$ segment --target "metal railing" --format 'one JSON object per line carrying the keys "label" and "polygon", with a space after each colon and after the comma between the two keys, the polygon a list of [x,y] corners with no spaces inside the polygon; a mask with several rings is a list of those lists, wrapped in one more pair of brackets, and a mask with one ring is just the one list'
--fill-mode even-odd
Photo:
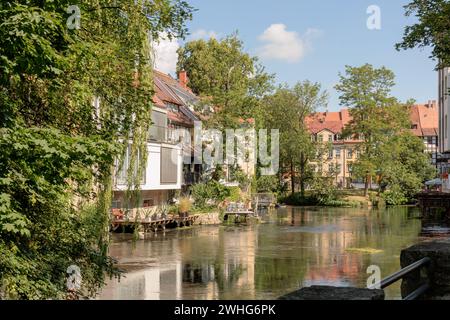
{"label": "metal railing", "polygon": [[150,129],[149,130],[149,139],[150,141],[161,142],[171,143],[175,144],[183,141],[184,131],[182,130],[186,130],[188,129],[176,128],[164,126],[151,125]]}
{"label": "metal railing", "polygon": [[[407,275],[415,271],[419,270],[423,267],[427,266],[431,262],[431,258],[425,257],[415,262],[387,277],[382,280],[378,283],[368,288],[372,289],[379,288],[383,289],[403,278]],[[428,282],[418,287],[418,288],[406,296],[403,300],[412,300],[416,299],[426,292],[430,287]]]}

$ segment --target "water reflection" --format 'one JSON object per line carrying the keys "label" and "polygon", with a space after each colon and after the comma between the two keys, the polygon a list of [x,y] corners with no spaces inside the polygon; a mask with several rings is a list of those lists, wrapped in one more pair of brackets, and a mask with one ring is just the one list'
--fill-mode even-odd
{"label": "water reflection", "polygon": [[[114,235],[114,241],[110,253],[119,260],[122,268],[128,271],[125,279],[109,281],[99,298],[104,299],[271,299],[303,286],[318,284],[365,287],[367,276],[366,270],[369,265],[379,265],[384,277],[399,269],[400,250],[417,242],[422,223],[415,217],[419,214],[415,209],[403,207],[377,211],[337,208],[283,208],[274,213],[265,215],[263,224],[245,226],[241,225],[199,227],[185,230],[175,230],[133,243],[128,235]],[[400,290],[398,284],[386,290],[387,298],[400,298]]]}

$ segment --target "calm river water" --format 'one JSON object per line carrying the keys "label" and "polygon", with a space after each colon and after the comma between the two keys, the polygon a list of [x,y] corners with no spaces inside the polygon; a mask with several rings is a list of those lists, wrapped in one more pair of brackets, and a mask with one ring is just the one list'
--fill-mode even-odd
{"label": "calm river water", "polygon": [[[264,223],[251,225],[207,226],[171,230],[150,235],[146,239],[133,242],[129,234],[114,234],[111,255],[118,259],[121,268],[128,272],[119,280],[109,280],[98,298],[103,299],[273,299],[300,287],[318,284],[365,287],[368,275],[365,270],[371,265],[379,265],[383,278],[400,268],[399,257],[401,249],[418,242],[422,222],[416,218],[419,213],[415,208],[402,207],[379,210],[336,208],[298,208],[286,207],[264,216]],[[400,282],[386,289],[387,299],[400,299]]]}

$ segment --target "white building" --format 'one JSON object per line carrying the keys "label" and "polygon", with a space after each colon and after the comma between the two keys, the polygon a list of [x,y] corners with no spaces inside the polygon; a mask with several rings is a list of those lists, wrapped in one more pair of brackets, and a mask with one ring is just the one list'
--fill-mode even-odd
{"label": "white building", "polygon": [[[167,126],[167,111],[156,107],[152,108],[152,120],[154,124],[151,128],[149,141],[147,143],[147,160],[140,188],[141,192],[138,207],[150,207],[167,203],[170,196],[170,191],[181,189],[183,164],[183,156],[181,146],[174,141],[169,133]],[[127,171],[130,154],[130,150],[128,149],[121,170],[116,173],[113,190],[113,208],[129,208],[126,198],[127,184]]]}
{"label": "white building", "polygon": [[439,70],[439,96],[439,144],[441,153],[450,153],[450,131],[449,133],[450,125],[450,114],[449,116],[450,110],[449,87],[450,81],[450,68],[444,68]]}
{"label": "white building", "polygon": [[442,155],[442,158],[440,162],[440,170],[443,183],[442,190],[445,192],[450,192],[450,181],[449,177],[450,167],[450,121],[450,109],[449,88],[450,82],[450,67],[440,69],[438,73],[439,87],[438,98],[439,96],[439,150]]}

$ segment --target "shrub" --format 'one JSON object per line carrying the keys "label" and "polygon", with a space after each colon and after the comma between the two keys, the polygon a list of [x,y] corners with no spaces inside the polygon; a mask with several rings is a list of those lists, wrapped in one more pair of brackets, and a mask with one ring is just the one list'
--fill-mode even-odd
{"label": "shrub", "polygon": [[395,185],[381,194],[382,197],[385,201],[387,205],[402,205],[408,202],[408,199],[405,194],[400,188],[399,186]]}
{"label": "shrub", "polygon": [[214,180],[212,180],[206,183],[200,183],[193,186],[191,190],[194,201],[196,207],[206,207],[207,201],[211,200],[218,203],[224,200],[231,195],[231,188],[225,186]]}
{"label": "shrub", "polygon": [[225,199],[231,202],[238,202],[242,200],[241,191],[242,190],[238,187],[229,187],[229,189],[230,195]]}
{"label": "shrub", "polygon": [[306,206],[317,205],[319,201],[315,198],[310,196],[306,196],[302,197],[300,193],[296,193],[283,197],[281,197],[277,200],[281,203],[283,203],[287,205],[300,206]]}
{"label": "shrub", "polygon": [[278,190],[279,184],[277,176],[271,175],[273,176],[262,176],[257,179],[257,191],[260,192],[275,192]]}
{"label": "shrub", "polygon": [[181,199],[180,197],[178,208],[179,213],[184,213],[189,212],[189,211],[191,208],[191,203],[190,199],[186,197],[182,197]]}

